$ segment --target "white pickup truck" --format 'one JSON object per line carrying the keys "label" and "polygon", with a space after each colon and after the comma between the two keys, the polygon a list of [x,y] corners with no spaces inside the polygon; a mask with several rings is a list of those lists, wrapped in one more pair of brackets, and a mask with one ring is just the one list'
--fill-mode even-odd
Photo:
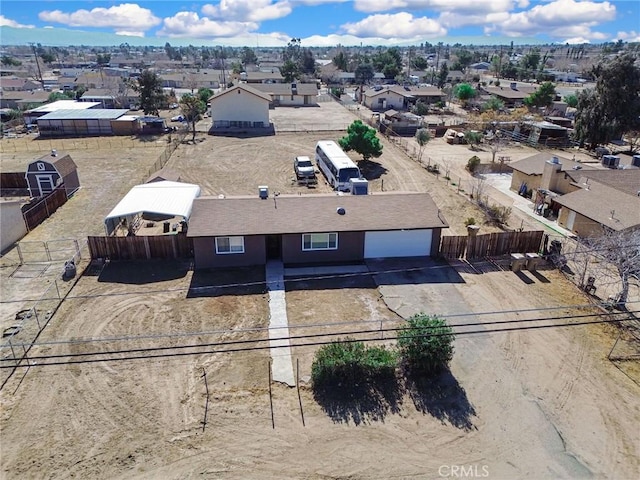
{"label": "white pickup truck", "polygon": [[294,169],[298,183],[303,184],[317,184],[317,179],[315,171],[313,164],[308,156],[297,156],[294,160]]}

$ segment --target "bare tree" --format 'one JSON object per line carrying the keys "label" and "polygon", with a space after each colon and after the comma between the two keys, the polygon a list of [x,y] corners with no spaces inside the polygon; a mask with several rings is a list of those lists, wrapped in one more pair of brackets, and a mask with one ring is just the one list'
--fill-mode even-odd
{"label": "bare tree", "polygon": [[431,135],[428,129],[424,128],[421,128],[416,131],[415,138],[419,146],[418,157],[418,162],[422,164],[422,159],[425,148],[427,144],[431,139]]}
{"label": "bare tree", "polygon": [[489,148],[492,154],[492,163],[494,163],[496,158],[496,154],[504,150],[508,147],[508,142],[499,132],[495,132],[494,134],[486,138]]}
{"label": "bare tree", "polygon": [[619,286],[620,290],[614,298],[615,305],[624,308],[628,298],[631,278],[638,278],[640,274],[640,230],[631,230],[613,231],[606,228],[601,235],[584,239],[585,244],[589,246],[594,257],[600,260],[597,274],[598,282],[603,285],[609,284]]}

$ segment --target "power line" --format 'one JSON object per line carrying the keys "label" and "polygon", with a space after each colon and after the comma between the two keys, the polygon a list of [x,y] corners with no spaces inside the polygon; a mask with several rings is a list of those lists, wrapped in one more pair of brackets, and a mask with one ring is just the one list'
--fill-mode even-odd
{"label": "power line", "polygon": [[[279,329],[283,327],[252,327],[239,329],[224,329],[204,331],[164,333],[132,336],[60,340],[56,340],[33,343],[13,343],[13,347],[75,344],[109,342],[188,337],[257,332],[264,332]],[[593,308],[606,305],[604,302],[594,304],[570,305],[537,308],[504,310],[450,314],[436,314],[439,318],[446,319],[493,315],[517,314],[568,309],[580,309]],[[330,322],[301,325],[289,325],[288,329],[299,329],[367,324],[377,324],[393,322],[397,320],[357,320],[341,322]],[[505,322],[519,322],[552,320],[568,318],[579,318],[606,314],[600,313],[581,315],[573,315],[557,317],[545,317],[534,319],[510,320]],[[451,324],[452,327],[457,326],[479,325],[501,323],[499,321],[481,322],[465,324]],[[640,303],[640,301],[633,301],[626,304]],[[610,314],[621,314],[625,312],[613,312]],[[7,347],[6,343],[1,347]]]}
{"label": "power line", "polygon": [[[166,358],[208,354],[223,353],[230,353],[265,350],[284,348],[281,346],[264,345],[266,346],[254,346],[217,350],[209,350],[194,352],[187,352],[183,351],[167,353],[159,353],[141,356],[116,357],[108,358],[93,358],[78,360],[60,361],[40,363],[30,363],[30,360],[42,357],[23,357],[29,363],[18,365],[0,365],[0,369],[30,368],[35,367],[85,364],[114,361],[123,361]],[[557,328],[598,324],[616,323],[621,320],[599,320],[601,321],[578,322],[550,325],[534,325],[488,330],[484,329],[457,333],[437,333],[411,336],[414,338],[420,338],[446,336],[456,336],[480,334],[487,334],[505,332],[534,330],[546,328]],[[290,348],[327,345],[333,343],[328,341],[313,342],[296,344],[289,344]],[[376,338],[365,338],[355,339],[347,338],[340,341],[345,343],[380,341]],[[384,340],[398,340],[399,336],[385,338]],[[378,331],[369,331],[366,333],[378,333]]]}

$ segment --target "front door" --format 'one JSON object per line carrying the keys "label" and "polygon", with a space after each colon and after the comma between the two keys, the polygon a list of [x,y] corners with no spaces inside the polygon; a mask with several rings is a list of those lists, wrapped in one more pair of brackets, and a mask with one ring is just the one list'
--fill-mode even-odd
{"label": "front door", "polygon": [[266,235],[266,252],[268,260],[278,260],[282,258],[282,240],[281,235]]}

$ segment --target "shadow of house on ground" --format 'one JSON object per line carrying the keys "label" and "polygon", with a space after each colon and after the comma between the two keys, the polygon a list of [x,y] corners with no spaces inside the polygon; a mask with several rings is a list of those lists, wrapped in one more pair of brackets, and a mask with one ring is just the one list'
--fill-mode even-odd
{"label": "shadow of house on ground", "polygon": [[98,277],[98,282],[130,284],[137,285],[147,284],[180,279],[186,276],[191,269],[191,262],[183,260],[169,260],[164,259],[160,260],[128,261],[114,261],[107,263],[101,271]]}
{"label": "shadow of house on ground", "polygon": [[285,281],[285,288],[287,292],[301,290],[315,290],[352,289],[374,289],[378,288],[370,273],[347,273],[345,274],[332,274],[302,277],[287,277]]}
{"label": "shadow of house on ground", "polygon": [[369,270],[374,276],[375,281],[378,286],[385,285],[394,285],[415,284],[466,283],[461,275],[444,260],[428,257],[420,258],[396,258],[369,260],[365,261]]}
{"label": "shadow of house on ground", "polygon": [[422,376],[417,374],[409,373],[406,379],[405,387],[409,396],[418,411],[430,415],[439,420],[444,424],[447,422],[456,427],[467,431],[475,428],[471,419],[476,415],[475,409],[469,401],[465,392],[449,369],[433,376]]}
{"label": "shadow of house on ground", "polygon": [[364,379],[359,383],[352,383],[332,384],[313,388],[314,399],[321,407],[324,412],[336,423],[352,423],[357,426],[374,422],[384,422],[385,417],[389,414],[399,414],[403,396],[403,392],[398,381],[395,376],[380,379],[376,381],[369,381]]}
{"label": "shadow of house on ground", "polygon": [[216,297],[228,295],[254,295],[265,294],[267,290],[264,267],[238,267],[238,268],[207,270],[195,270],[190,283],[187,298],[210,297]]}

